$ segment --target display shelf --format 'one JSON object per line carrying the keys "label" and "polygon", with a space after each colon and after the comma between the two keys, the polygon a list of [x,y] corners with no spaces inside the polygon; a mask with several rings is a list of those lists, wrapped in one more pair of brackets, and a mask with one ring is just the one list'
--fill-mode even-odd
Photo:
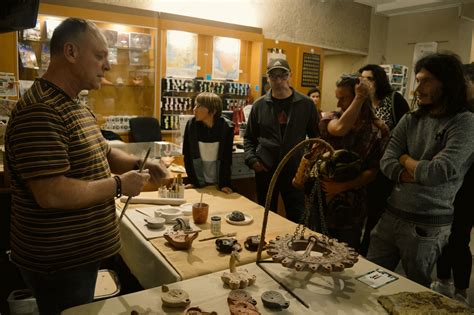
{"label": "display shelf", "polygon": [[[149,27],[131,26],[123,24],[115,24],[103,22],[95,22],[106,38],[109,48],[109,56],[110,70],[105,73],[105,77],[101,89],[90,91],[86,101],[96,115],[101,116],[115,115],[120,116],[153,116],[156,111],[155,106],[156,93],[155,82],[156,29]],[[32,80],[43,75],[47,69],[50,59],[49,42],[53,32],[52,24],[57,24],[65,18],[47,14],[38,14],[38,25],[33,29],[20,31],[18,36],[19,70],[19,80]],[[127,47],[120,47],[119,38],[127,38]],[[34,35],[35,39],[27,38]]]}
{"label": "display shelf", "polygon": [[238,107],[242,107],[247,104],[246,100],[250,92],[250,84],[244,83],[225,81],[182,78],[174,78],[168,77],[161,80],[162,93],[160,109],[161,109],[161,126],[162,130],[180,130],[179,121],[179,115],[193,114],[194,100],[197,95],[202,92],[212,92],[218,95],[223,99],[223,110],[233,110]]}

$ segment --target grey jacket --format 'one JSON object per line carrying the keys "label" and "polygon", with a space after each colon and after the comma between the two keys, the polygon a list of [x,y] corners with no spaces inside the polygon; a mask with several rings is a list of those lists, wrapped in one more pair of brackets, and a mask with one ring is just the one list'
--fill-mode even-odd
{"label": "grey jacket", "polygon": [[[453,211],[453,201],[467,171],[474,159],[474,114],[466,111],[449,117],[439,118],[434,118],[427,116],[417,117],[411,113],[404,116],[393,130],[392,135],[384,155],[381,160],[381,170],[389,178],[397,182],[388,200],[388,209],[415,222],[430,224],[447,224],[451,223]],[[399,177],[404,169],[399,162],[399,157],[406,153],[419,162],[415,170],[415,183],[399,183]]]}

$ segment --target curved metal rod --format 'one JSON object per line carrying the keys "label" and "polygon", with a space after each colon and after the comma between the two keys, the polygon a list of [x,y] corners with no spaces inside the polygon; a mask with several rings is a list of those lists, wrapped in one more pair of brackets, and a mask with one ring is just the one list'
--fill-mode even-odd
{"label": "curved metal rod", "polygon": [[288,152],[283,158],[278,165],[271,179],[267,193],[265,205],[265,209],[262,226],[262,229],[260,237],[260,242],[258,247],[257,256],[257,262],[260,261],[265,240],[264,236],[265,236],[268,219],[268,214],[270,209],[273,192],[277,180],[283,168],[291,157],[300,149],[304,146],[308,144],[320,143],[327,147],[332,154],[334,153],[334,149],[329,143],[325,141],[320,138],[312,138],[303,140],[299,143]]}

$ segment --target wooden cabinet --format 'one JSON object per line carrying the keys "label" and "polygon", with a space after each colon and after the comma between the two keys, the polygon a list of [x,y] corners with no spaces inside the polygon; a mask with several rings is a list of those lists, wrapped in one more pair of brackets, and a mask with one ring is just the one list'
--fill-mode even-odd
{"label": "wooden cabinet", "polygon": [[[156,64],[155,60],[157,35],[156,29],[148,27],[131,26],[123,24],[95,22],[106,37],[109,48],[109,55],[110,71],[106,72],[105,77],[99,90],[91,90],[88,95],[84,97],[85,100],[99,118],[100,124],[104,121],[103,117],[114,115],[123,116],[155,116],[155,82]],[[57,16],[39,14],[38,18],[37,29],[25,30],[19,33],[18,45],[19,59],[19,78],[22,82],[31,81],[40,76],[46,71],[50,60],[49,43],[53,30],[64,18]],[[122,130],[119,126],[115,129],[109,127],[108,129],[114,131]]]}

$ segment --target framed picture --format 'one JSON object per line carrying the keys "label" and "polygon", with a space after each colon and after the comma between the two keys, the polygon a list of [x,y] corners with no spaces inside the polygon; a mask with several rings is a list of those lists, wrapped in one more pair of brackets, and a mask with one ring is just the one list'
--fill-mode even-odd
{"label": "framed picture", "polygon": [[124,48],[128,48],[129,46],[129,40],[130,34],[126,32],[118,32],[117,40],[116,45],[117,47]]}
{"label": "framed picture", "polygon": [[100,31],[102,32],[102,33],[106,39],[108,47],[115,47],[117,44],[118,36],[118,32],[113,30],[104,29]]}
{"label": "framed picture", "polygon": [[197,75],[197,63],[198,41],[198,35],[194,33],[179,31],[169,30],[167,31],[166,62],[166,76],[172,77],[195,78]]}
{"label": "framed picture", "polygon": [[151,45],[151,35],[143,33],[130,33],[129,42],[129,44],[130,48],[145,49],[145,50],[150,49]]}
{"label": "framed picture", "polygon": [[37,41],[41,40],[41,31],[40,22],[38,19],[34,28],[28,29],[23,30],[23,39],[26,40],[30,40]]}
{"label": "framed picture", "polygon": [[213,54],[212,75],[212,79],[231,80],[238,81],[239,76],[240,58],[240,39],[231,38],[225,37],[214,36]]}
{"label": "framed picture", "polygon": [[17,95],[17,87],[15,83],[15,77],[13,73],[10,73],[0,72],[0,97],[16,97]]}
{"label": "framed picture", "polygon": [[36,56],[32,46],[28,43],[20,43],[22,42],[18,43],[21,63],[24,68],[38,69],[38,65]]}

